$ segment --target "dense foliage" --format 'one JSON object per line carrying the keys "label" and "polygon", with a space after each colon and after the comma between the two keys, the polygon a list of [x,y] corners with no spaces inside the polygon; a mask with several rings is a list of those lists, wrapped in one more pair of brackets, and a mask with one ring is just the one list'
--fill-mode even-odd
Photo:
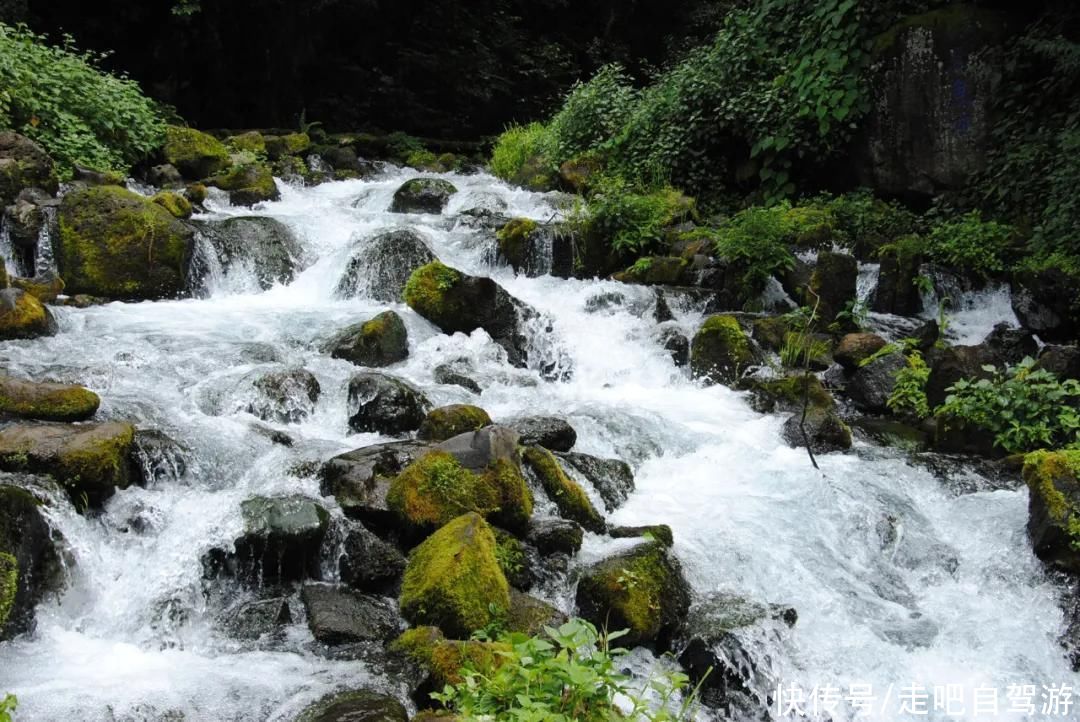
{"label": "dense foliage", "polygon": [[895,374],[895,385],[887,400],[887,406],[893,413],[919,421],[926,418],[931,413],[925,389],[930,375],[930,369],[919,351],[911,349],[906,358],[906,366]]}
{"label": "dense foliage", "polygon": [[3,699],[0,699],[0,722],[12,722],[12,718],[11,713],[14,712],[18,705],[16,697],[11,694],[6,694]]}

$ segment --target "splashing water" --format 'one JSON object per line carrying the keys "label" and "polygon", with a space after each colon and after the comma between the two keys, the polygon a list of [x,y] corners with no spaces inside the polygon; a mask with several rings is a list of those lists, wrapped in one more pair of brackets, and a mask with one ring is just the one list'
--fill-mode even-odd
{"label": "splashing water", "polygon": [[[291,283],[260,291],[250,285],[250,269],[212,270],[205,298],[55,310],[62,332],[53,338],[3,344],[0,357],[10,373],[86,384],[103,396],[101,415],[162,430],[191,450],[184,475],[117,493],[99,519],[80,516],[61,498],[47,512],[67,540],[73,560],[69,590],[39,607],[37,634],[0,645],[0,689],[18,694],[22,718],[37,720],[159,719],[171,712],[192,720],[287,720],[328,690],[366,685],[404,695],[398,684],[364,663],[319,657],[303,619],[290,625],[286,638],[271,649],[226,638],[215,623],[221,604],[204,592],[200,559],[213,546],[229,546],[241,529],[240,503],[253,495],[300,493],[318,497],[318,481],[288,473],[296,465],[386,439],[348,431],[346,385],[356,367],[317,351],[336,330],[390,307],[402,315],[409,332],[410,358],[389,370],[420,386],[435,404],[477,402],[497,421],[526,413],[565,416],[578,432],[578,451],[627,460],[636,470],[637,490],[610,519],[619,524],[668,523],[695,594],[720,591],[797,608],[800,620],[784,637],[761,641],[752,651],[774,680],[801,686],[871,684],[879,695],[903,685],[987,685],[1077,683],[1056,641],[1063,628],[1060,591],[1044,574],[1025,536],[1027,491],[974,483],[975,492],[960,493],[898,452],[858,443],[850,453],[823,455],[821,474],[779,440],[783,417],[753,413],[743,395],[721,386],[702,388],[672,364],[643,308],[652,302],[651,290],[612,282],[516,277],[509,268],[490,265],[490,238],[453,219],[471,207],[506,204],[505,214],[546,220],[557,213],[545,197],[508,187],[487,175],[442,174],[459,188],[443,216],[387,214],[394,189],[415,173],[392,169],[369,181],[343,181],[305,189],[282,186],[282,199],[251,211],[212,203],[212,218],[256,214],[278,218],[295,232],[312,262]],[[487,275],[550,318],[550,326],[533,329],[531,343],[572,370],[562,381],[544,382],[536,369],[512,369],[484,331],[446,336],[403,305],[336,297],[335,290],[357,242],[382,229],[415,229],[442,261],[469,273]],[[246,373],[280,365],[302,366],[316,375],[323,392],[313,411],[296,424],[268,424],[293,436],[291,449],[271,444],[238,402]],[[468,358],[485,390],[479,398],[432,379],[436,364]],[[627,543],[589,534],[578,563],[587,563]],[[600,314],[585,311],[591,297],[618,291],[627,301]],[[676,324],[690,334],[702,318],[694,309],[676,308]],[[896,703],[872,719],[905,719]],[[843,705],[834,720],[855,719]],[[322,501],[340,518],[332,498]]]}

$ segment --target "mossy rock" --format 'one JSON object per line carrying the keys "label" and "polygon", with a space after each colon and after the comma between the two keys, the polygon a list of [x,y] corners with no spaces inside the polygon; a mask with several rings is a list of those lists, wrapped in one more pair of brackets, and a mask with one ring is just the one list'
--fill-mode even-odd
{"label": "mossy rock", "polygon": [[224,174],[205,179],[205,184],[228,191],[231,204],[235,206],[249,206],[262,202],[279,200],[280,194],[270,168],[260,163],[231,166]]}
{"label": "mossy rock", "polygon": [[0,131],[0,206],[5,206],[13,202],[20,191],[26,188],[40,188],[50,193],[55,193],[58,189],[58,180],[53,161],[40,145],[22,135],[9,130]]}
{"label": "mossy rock", "polygon": [[550,604],[531,595],[515,590],[511,590],[511,603],[506,618],[505,624],[507,631],[520,633],[532,636],[541,635],[546,627],[558,628],[567,621],[567,616]]}
{"label": "mossy rock", "polygon": [[357,690],[337,693],[325,697],[307,708],[296,718],[296,722],[408,722],[409,718],[405,708],[398,700],[387,695],[367,690]]}
{"label": "mossy rock", "polygon": [[0,340],[21,339],[29,339],[56,334],[57,326],[51,313],[32,295],[18,288],[0,288]]}
{"label": "mossy rock", "polygon": [[649,257],[640,259],[632,266],[621,273],[615,274],[614,279],[625,282],[652,285],[686,285],[688,281],[687,274],[690,267],[690,262],[684,258],[669,256]]}
{"label": "mossy rock", "polygon": [[1036,555],[1046,563],[1074,574],[1080,573],[1080,450],[1070,451],[1039,451],[1027,455],[1023,468],[1023,478],[1029,489],[1029,516],[1027,528]]}
{"label": "mossy rock", "polygon": [[8,414],[28,419],[71,422],[87,420],[95,414],[100,404],[100,399],[97,394],[80,386],[51,383],[39,383],[8,377],[0,377],[0,413]]}
{"label": "mossy rock", "polygon": [[[42,511],[40,502],[26,488],[0,483],[0,641],[33,629],[34,609],[47,593],[59,591],[65,582],[64,565],[59,549],[62,538],[50,525]],[[33,483],[31,476],[16,480]]]}
{"label": "mossy rock", "polygon": [[245,133],[232,136],[226,139],[226,145],[233,150],[240,152],[248,152],[256,154],[264,154],[266,151],[266,142],[262,134],[257,131],[250,131]]}
{"label": "mossy rock", "polygon": [[693,376],[716,383],[733,384],[740,374],[756,360],[751,344],[735,317],[728,315],[718,315],[707,318],[692,340],[690,365]]}
{"label": "mossy rock", "polygon": [[674,545],[674,538],[672,528],[665,524],[656,524],[654,525],[632,526],[625,526],[609,527],[608,534],[613,538],[642,538],[660,543],[669,548]]}
{"label": "mossy rock", "polygon": [[31,295],[43,304],[55,302],[65,288],[64,280],[50,270],[31,278],[13,277],[4,282],[7,277],[5,270],[0,272],[0,286],[7,285],[20,289]]}
{"label": "mossy rock", "polygon": [[790,411],[802,408],[805,399],[812,408],[835,409],[835,401],[832,395],[824,386],[818,377],[814,375],[797,374],[780,378],[762,379],[754,379],[748,378],[740,380],[738,387],[752,392],[755,396],[753,405],[756,410],[766,413],[782,410]]}
{"label": "mossy rock", "polygon": [[387,505],[408,524],[419,529],[432,528],[446,523],[466,512],[475,512],[508,529],[519,531],[526,529],[532,512],[533,500],[520,470],[509,459],[496,459],[487,469],[477,473],[466,468],[451,454],[437,450],[430,452],[413,462],[393,479],[387,495]]}
{"label": "mossy rock", "polygon": [[343,359],[359,366],[372,367],[385,367],[404,360],[408,357],[408,335],[404,322],[395,311],[385,311],[367,321],[347,327],[326,345],[333,358]]}
{"label": "mossy rock", "polygon": [[165,160],[183,173],[185,177],[197,179],[213,175],[229,165],[230,159],[227,147],[215,138],[192,128],[169,126],[166,130],[166,138],[163,150]]}
{"label": "mossy rock", "polygon": [[65,196],[60,207],[57,258],[60,274],[65,280],[68,293],[124,299],[155,299],[179,296],[185,289],[186,274],[193,241],[193,231],[161,206],[122,188],[111,186],[100,186],[73,192]]}
{"label": "mossy rock", "polygon": [[415,213],[440,214],[449,202],[450,197],[456,193],[458,189],[451,183],[444,179],[432,178],[414,178],[405,182],[394,194],[391,206],[389,210],[394,213]]}
{"label": "mossy rock", "polygon": [[0,630],[3,629],[14,607],[16,594],[18,589],[18,563],[14,556],[5,552],[0,552]]}
{"label": "mossy rock", "polygon": [[[832,408],[812,406],[806,410],[805,421],[801,411],[796,411],[785,423],[782,429],[782,434],[786,443],[793,448],[806,447],[808,437],[810,449],[816,454],[849,449],[852,443],[851,429]],[[806,437],[801,433],[804,426],[806,431]]]}
{"label": "mossy rock", "polygon": [[23,471],[48,474],[64,485],[75,501],[82,503],[96,503],[112,495],[116,488],[125,488],[131,484],[135,477],[132,465],[131,454],[135,431],[131,424],[119,422],[71,426],[62,424],[12,425],[0,430],[0,469],[7,471]]}
{"label": "mossy rock", "polygon": [[514,218],[497,231],[496,236],[500,255],[516,272],[526,268],[531,247],[530,240],[539,227],[535,220],[527,218]]}
{"label": "mossy rock", "polygon": [[170,191],[161,191],[154,196],[151,200],[164,208],[174,217],[182,220],[189,218],[193,215],[193,210],[192,203],[185,197],[178,193]]}
{"label": "mossy rock", "polygon": [[549,450],[536,446],[529,446],[523,452],[523,461],[534,473],[547,494],[555,504],[558,509],[560,516],[576,522],[589,531],[601,533],[607,528],[603,517],[595,508],[582,487],[565,473],[555,456]]}
{"label": "mossy rock", "polygon": [[293,133],[279,136],[264,136],[264,142],[266,153],[271,160],[277,160],[287,156],[297,156],[308,150],[312,145],[310,136],[306,133]]}
{"label": "mossy rock", "polygon": [[858,263],[852,255],[824,251],[819,253],[809,284],[809,290],[803,303],[813,308],[817,304],[817,316],[827,323],[831,323],[844,308],[857,298],[857,289]]}
{"label": "mossy rock", "polygon": [[793,329],[790,319],[784,316],[775,316],[755,319],[752,324],[753,339],[762,347],[778,353],[783,347],[787,336]]}
{"label": "mossy rock", "polygon": [[479,407],[466,404],[454,404],[434,409],[428,413],[418,431],[418,438],[423,440],[438,441],[443,441],[463,433],[480,429],[493,423],[486,411]]}
{"label": "mossy rock", "polygon": [[855,371],[868,359],[887,346],[886,340],[877,335],[872,333],[857,332],[844,335],[833,352],[834,359],[846,370]]}
{"label": "mossy rock", "polygon": [[199,183],[193,183],[187,185],[184,190],[185,197],[194,205],[202,205],[206,200],[208,196],[208,190],[205,184]]}
{"label": "mossy rock", "polygon": [[510,650],[508,644],[493,642],[448,640],[438,628],[433,626],[418,626],[405,631],[390,646],[390,650],[404,656],[427,670],[431,676],[434,688],[439,691],[447,684],[460,684],[463,680],[461,673],[466,665],[479,671],[492,671],[505,661],[504,653]]}
{"label": "mossy rock", "polygon": [[493,610],[506,610],[510,607],[509,587],[496,558],[494,532],[479,514],[470,512],[453,520],[438,530],[411,553],[404,576],[400,599],[402,615],[413,624],[430,624],[438,627],[449,636],[465,638],[490,623],[495,617]]}
{"label": "mossy rock", "polygon": [[574,193],[583,194],[588,188],[591,180],[604,170],[604,161],[601,154],[594,152],[586,152],[561,163],[559,170],[559,176],[562,186],[569,191]]}
{"label": "mossy rock", "polygon": [[578,585],[577,603],[581,616],[597,626],[613,630],[627,629],[628,633],[621,643],[631,646],[658,641],[662,642],[672,634],[684,618],[689,608],[690,593],[680,565],[661,542],[648,542],[601,562],[586,570]]}

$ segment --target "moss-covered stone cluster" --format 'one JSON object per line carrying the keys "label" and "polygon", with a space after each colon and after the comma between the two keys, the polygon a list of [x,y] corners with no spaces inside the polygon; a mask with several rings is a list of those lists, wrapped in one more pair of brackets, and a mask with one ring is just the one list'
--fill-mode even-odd
{"label": "moss-covered stone cluster", "polygon": [[9,377],[0,377],[0,412],[24,418],[51,421],[83,421],[92,417],[99,407],[100,399],[97,394],[80,386],[45,383],[35,383]]}
{"label": "moss-covered stone cluster", "polygon": [[1066,451],[1039,451],[1027,455],[1023,467],[1023,477],[1029,489],[1029,511],[1028,530],[1037,556],[1056,567],[1075,573],[1080,573],[1080,450]]}
{"label": "moss-covered stone cluster", "polygon": [[732,384],[756,359],[749,339],[734,316],[726,315],[715,315],[706,319],[692,340],[690,364],[693,376],[717,383]]}

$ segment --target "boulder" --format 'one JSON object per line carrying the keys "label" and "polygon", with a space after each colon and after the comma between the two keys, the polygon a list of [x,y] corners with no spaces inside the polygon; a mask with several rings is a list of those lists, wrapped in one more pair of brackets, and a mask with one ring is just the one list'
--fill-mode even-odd
{"label": "boulder", "polygon": [[45,271],[31,278],[24,278],[14,277],[10,279],[11,286],[22,290],[35,298],[43,304],[55,302],[60,294],[64,292],[65,286],[63,280],[52,271]]}
{"label": "boulder", "polygon": [[1045,341],[1063,343],[1080,337],[1080,311],[1074,301],[1080,296],[1080,279],[1074,274],[1067,273],[1059,268],[1048,268],[1037,271],[1019,271],[1014,274],[1011,295],[1013,309],[1022,326]]}
{"label": "boulder", "polygon": [[182,175],[176,167],[168,163],[152,166],[147,172],[146,181],[151,185],[159,188],[168,189],[182,189],[184,186],[184,180]]}
{"label": "boulder", "polygon": [[819,255],[808,285],[809,291],[805,294],[804,303],[812,308],[817,304],[817,316],[826,324],[831,323],[844,308],[857,297],[858,262],[852,255],[821,251]]}
{"label": "boulder", "polygon": [[992,373],[982,367],[992,365],[999,368],[1018,363],[1026,356],[1035,357],[1038,352],[1038,345],[1028,331],[1012,329],[1000,323],[981,344],[970,346],[953,346],[942,350],[934,349],[927,357],[930,373],[926,387],[928,403],[932,409],[944,403],[948,388],[961,379],[978,379],[991,377]]}
{"label": "boulder", "polygon": [[280,194],[269,166],[257,163],[236,165],[229,168],[222,174],[205,179],[205,185],[228,191],[230,204],[234,206],[251,206],[262,202],[279,200]]}
{"label": "boulder", "polygon": [[101,401],[97,394],[80,386],[54,383],[36,383],[31,381],[4,376],[0,376],[0,413],[28,419],[71,422],[87,420],[95,414]]}
{"label": "boulder", "polygon": [[642,258],[625,271],[613,275],[614,280],[630,283],[638,283],[648,285],[666,285],[671,286],[692,285],[691,263],[686,259],[678,257],[664,256]]}
{"label": "boulder", "polygon": [[877,284],[870,301],[870,306],[873,311],[904,316],[915,316],[921,312],[923,307],[921,294],[915,282],[919,275],[922,262],[921,254],[901,242],[883,249],[879,254],[880,264]]}
{"label": "boulder", "polygon": [[374,691],[362,690],[336,693],[327,696],[303,710],[297,718],[296,722],[408,722],[409,717],[405,709],[397,699]]}
{"label": "boulder", "polygon": [[18,634],[32,631],[34,627],[34,611],[38,603],[49,593],[59,591],[64,583],[64,563],[58,546],[62,539],[50,526],[40,507],[42,503],[21,484],[34,482],[32,477],[18,477],[0,474],[0,641],[7,640]]}
{"label": "boulder", "polygon": [[577,441],[577,433],[568,422],[558,417],[532,416],[518,418],[509,421],[505,424],[519,433],[520,437],[520,443],[525,446],[534,445],[542,446],[548,450],[560,452],[569,452]]}
{"label": "boulder", "polygon": [[56,322],[50,311],[46,308],[32,295],[18,288],[2,288],[0,292],[0,340],[29,339],[54,335],[58,329]]}
{"label": "boulder", "polygon": [[408,466],[391,482],[387,497],[387,506],[397,513],[405,524],[420,531],[427,530],[443,525],[467,511],[478,513],[504,528],[523,533],[528,526],[533,504],[532,496],[518,466],[510,459],[498,458],[480,473],[464,467],[453,455],[435,449]]}
{"label": "boulder", "polygon": [[362,642],[374,642],[385,643],[395,638],[400,631],[398,614],[394,604],[383,597],[362,594],[338,585],[323,583],[306,583],[301,590],[301,598],[307,614],[309,628],[318,642],[330,646]]}
{"label": "boulder", "polygon": [[574,234],[567,224],[540,224],[528,218],[517,218],[509,221],[498,230],[496,235],[499,258],[511,266],[516,272],[532,277],[551,275],[562,278],[568,278],[573,274],[574,256]]}
{"label": "boulder", "polygon": [[373,593],[384,593],[396,586],[404,571],[406,560],[399,550],[362,526],[358,526],[348,532],[342,545],[342,553],[339,559],[340,578],[344,583],[357,590]]}
{"label": "boulder", "polygon": [[[227,272],[238,265],[251,269],[260,288],[266,290],[276,284],[286,284],[292,281],[297,271],[303,269],[306,259],[304,250],[288,226],[275,219],[261,216],[240,216],[223,220],[201,221],[196,224],[202,232],[222,269]],[[205,260],[197,258],[192,262],[192,280],[200,280],[209,270]]]}
{"label": "boulder", "polygon": [[660,329],[657,338],[658,343],[670,356],[674,364],[678,367],[685,367],[690,362],[690,340],[676,327],[671,326]]}
{"label": "boulder", "polygon": [[762,379],[758,378],[743,378],[737,388],[748,390],[753,394],[751,405],[755,410],[764,413],[801,411],[804,402],[811,406],[829,409],[834,409],[836,405],[833,397],[816,375],[799,373],[788,376]]}
{"label": "boulder", "polygon": [[1023,469],[1023,478],[1029,489],[1029,515],[1027,530],[1037,556],[1051,566],[1075,574],[1080,573],[1080,491],[1080,451],[1040,451],[1027,455]]}
{"label": "boulder", "polygon": [[404,183],[394,194],[392,203],[389,210],[394,213],[415,213],[440,214],[446,206],[451,196],[457,192],[457,188],[451,183],[443,179],[429,178],[414,178]]}
{"label": "boulder", "polygon": [[536,221],[528,218],[514,218],[497,231],[497,236],[499,259],[509,264],[516,272],[523,272],[527,267],[531,246],[530,240],[537,232],[539,227]]}
{"label": "boulder", "polygon": [[551,452],[539,446],[531,446],[524,449],[523,458],[526,466],[533,474],[557,508],[560,516],[578,523],[587,530],[602,533],[606,526],[603,516],[597,511],[581,486],[567,475]]}
{"label": "boulder", "polygon": [[455,404],[434,409],[428,413],[421,425],[416,436],[420,439],[437,442],[443,441],[462,434],[478,430],[493,423],[486,411],[479,407],[465,404]]}
{"label": "boulder", "polygon": [[431,449],[430,444],[410,440],[368,446],[339,455],[326,462],[320,470],[320,495],[333,496],[347,516],[361,520],[367,527],[385,537],[399,526],[397,515],[388,507],[386,499],[391,480],[411,463]]}
{"label": "boulder", "polygon": [[94,424],[74,425],[59,424],[11,425],[0,430],[0,469],[7,471],[25,471],[50,475],[63,485],[78,504],[96,504],[112,495],[116,488],[125,489],[136,478],[131,455],[135,432],[131,424],[120,422],[107,422]]}
{"label": "boulder", "polygon": [[898,351],[880,357],[863,366],[857,368],[851,376],[846,387],[846,393],[849,399],[861,410],[868,413],[884,414],[889,412],[887,401],[896,386],[896,374],[907,367],[907,362],[903,353]]}
{"label": "boulder", "polygon": [[48,217],[45,211],[45,207],[55,207],[59,202],[43,191],[37,188],[27,188],[18,192],[13,204],[3,208],[3,222],[14,249],[26,251],[28,257],[24,261],[32,261],[30,254],[36,251],[41,232],[48,225]]}
{"label": "boulder", "polygon": [[692,339],[690,363],[691,371],[694,376],[715,383],[732,384],[756,359],[752,346],[735,317],[728,315],[709,316]]}
{"label": "boulder", "polygon": [[190,201],[184,196],[179,193],[170,191],[162,191],[153,196],[150,200],[164,208],[172,215],[176,218],[183,220],[191,217],[193,213],[193,207]]}
{"label": "boulder", "polygon": [[400,316],[395,311],[386,311],[367,321],[349,326],[338,334],[327,344],[325,349],[333,358],[344,359],[358,366],[373,367],[385,367],[404,360],[408,357],[408,337],[407,330]]}
{"label": "boulder", "polygon": [[312,372],[300,368],[265,372],[256,372],[248,377],[257,394],[251,401],[245,410],[263,420],[281,423],[299,423],[313,412],[321,392],[320,384]]}
{"label": "boulder", "polygon": [[349,425],[354,432],[376,432],[389,435],[400,434],[418,429],[423,421],[430,406],[426,397],[417,389],[403,380],[380,373],[368,372],[354,375],[350,380],[348,389]]}
{"label": "boulder", "polygon": [[549,603],[515,589],[510,589],[510,606],[507,612],[505,624],[507,631],[533,636],[542,635],[546,628],[557,628],[567,621],[567,616]]}
{"label": "boulder", "polygon": [[433,369],[433,378],[435,382],[441,384],[458,386],[476,394],[482,394],[482,389],[477,382],[468,376],[459,372],[451,364],[441,364]]}
{"label": "boulder", "polygon": [[690,589],[677,559],[660,542],[647,542],[602,561],[585,570],[578,584],[576,602],[580,615],[597,626],[613,630],[629,630],[620,643],[630,647],[642,644],[656,643],[660,647],[665,646],[685,616],[690,606]]}
{"label": "boulder", "polygon": [[[446,684],[459,684],[463,681],[462,672],[466,666],[488,674],[506,659],[505,652],[511,651],[508,644],[493,642],[448,640],[438,628],[433,626],[420,626],[406,630],[389,646],[392,652],[421,667],[429,674],[429,684],[424,686],[432,691],[442,690]],[[417,694],[422,699],[431,699],[427,695]],[[457,722],[459,718],[452,717],[450,722]]]}
{"label": "boulder", "polygon": [[450,454],[465,468],[475,471],[484,470],[502,459],[516,465],[521,462],[518,450],[520,438],[516,431],[508,427],[492,425],[476,431],[464,433],[437,444],[437,448]]}
{"label": "boulder", "polygon": [[228,147],[240,152],[248,152],[254,154],[266,153],[266,143],[261,133],[257,131],[250,131],[225,138],[225,142]]}
{"label": "boulder", "polygon": [[186,177],[193,179],[200,179],[214,174],[228,166],[231,160],[227,148],[215,138],[192,128],[169,126],[166,130],[166,138],[162,153],[166,162],[177,169]]}
{"label": "boulder", "polygon": [[850,449],[852,442],[851,429],[843,422],[834,410],[820,407],[811,407],[807,409],[804,425],[802,412],[796,412],[785,423],[782,429],[783,440],[792,448],[806,447],[807,443],[802,428],[804,426],[811,450],[816,453],[822,453]]}
{"label": "boulder", "polygon": [[308,150],[311,146],[311,138],[307,133],[299,132],[280,135],[264,135],[263,140],[267,155],[270,160],[278,160],[287,156],[297,156]]}
{"label": "boulder", "polygon": [[583,528],[575,522],[559,518],[535,519],[530,525],[526,540],[536,548],[541,555],[547,556],[555,553],[570,555],[576,554],[580,549],[583,542],[584,534]]}
{"label": "boulder", "polygon": [[850,372],[856,371],[864,360],[868,359],[887,345],[886,340],[877,335],[872,333],[859,332],[844,335],[833,352],[833,358],[846,370]]}
{"label": "boulder", "polygon": [[1074,346],[1046,345],[1038,355],[1037,368],[1046,370],[1052,373],[1060,379],[1080,379],[1080,347]]}
{"label": "boulder", "polygon": [[267,636],[279,636],[284,634],[285,626],[293,621],[288,599],[283,596],[243,603],[223,614],[221,622],[226,633],[233,639],[248,641],[254,641]]}
{"label": "boulder", "polygon": [[374,237],[366,240],[348,263],[336,290],[337,296],[349,298],[361,295],[383,302],[400,302],[407,282],[414,271],[438,260],[421,237],[412,230],[401,229],[381,232]]}
{"label": "boulder", "polygon": [[85,294],[120,299],[154,299],[179,296],[185,289],[187,273],[192,250],[193,231],[158,204],[117,186],[99,186],[74,191],[64,196],[59,212],[59,235],[55,243],[57,265],[69,294]]}
{"label": "boulder", "polygon": [[490,527],[480,515],[470,512],[454,519],[437,531],[411,553],[404,577],[400,599],[401,610],[407,620],[416,625],[427,624],[437,626],[450,637],[467,638],[476,630],[492,622],[495,610],[508,610],[510,606],[509,586],[499,566],[495,552],[495,537]]}
{"label": "boulder", "polygon": [[10,204],[24,188],[40,188],[54,194],[59,186],[52,159],[48,155],[37,143],[13,131],[5,130],[0,132],[0,207]]}
{"label": "boulder", "polygon": [[604,502],[607,511],[613,511],[626,501],[635,487],[633,470],[627,463],[618,459],[606,459],[576,452],[557,453],[559,459],[570,466],[591,483]]}
{"label": "boulder", "polygon": [[297,581],[307,578],[320,579],[319,551],[329,524],[329,513],[316,502],[301,495],[275,497],[255,497],[242,503],[241,508],[245,530],[235,541],[233,554],[216,549],[210,551],[204,565],[211,576],[222,574],[260,585]]}

